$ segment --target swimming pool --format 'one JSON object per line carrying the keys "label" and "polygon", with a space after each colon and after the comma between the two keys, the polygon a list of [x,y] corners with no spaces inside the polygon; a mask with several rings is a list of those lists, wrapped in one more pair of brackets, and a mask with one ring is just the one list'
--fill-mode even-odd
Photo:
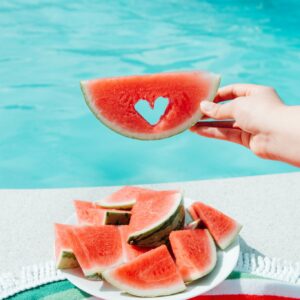
{"label": "swimming pool", "polygon": [[300,102],[298,89],[300,64],[300,2],[279,0],[269,1],[247,0],[214,1],[62,1],[18,1],[2,0],[0,7],[0,188],[63,187],[147,183],[260,174],[295,171],[293,167],[281,163],[261,160],[242,147],[220,141],[209,140],[187,132],[166,140],[147,142],[132,140],[114,133],[98,122],[86,106],[79,88],[79,80],[99,77],[160,72],[170,70],[204,69],[223,74],[222,85],[237,82],[251,82],[274,86],[287,103],[296,104]]}

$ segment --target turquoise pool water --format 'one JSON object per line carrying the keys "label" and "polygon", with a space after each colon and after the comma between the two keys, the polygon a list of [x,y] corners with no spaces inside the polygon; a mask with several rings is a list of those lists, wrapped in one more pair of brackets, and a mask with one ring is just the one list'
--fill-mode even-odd
{"label": "turquoise pool water", "polygon": [[284,172],[297,170],[282,163],[261,160],[242,147],[220,141],[205,139],[188,132],[162,141],[145,142],[128,139],[112,132],[98,122],[86,106],[79,88],[79,80],[97,77],[158,72],[170,70],[204,69],[223,74],[222,85],[237,82],[249,82],[273,85],[288,104],[299,104],[300,36],[300,2],[279,0],[269,1],[248,0],[210,1],[55,1],[31,1],[1,0],[0,8],[0,188],[66,187],[161,182]]}

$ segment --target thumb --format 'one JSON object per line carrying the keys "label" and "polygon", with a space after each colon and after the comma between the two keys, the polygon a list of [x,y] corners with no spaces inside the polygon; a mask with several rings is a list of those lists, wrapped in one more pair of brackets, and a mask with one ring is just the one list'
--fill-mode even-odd
{"label": "thumb", "polygon": [[223,104],[219,104],[212,102],[206,101],[202,101],[200,105],[201,110],[204,115],[217,120],[227,119],[231,119],[234,118],[233,115],[233,102],[231,102]]}

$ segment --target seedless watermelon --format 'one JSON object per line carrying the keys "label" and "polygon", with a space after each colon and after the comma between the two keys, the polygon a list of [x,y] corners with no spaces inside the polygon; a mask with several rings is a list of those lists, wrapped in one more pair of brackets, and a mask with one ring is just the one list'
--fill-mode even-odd
{"label": "seedless watermelon", "polygon": [[[146,75],[109,78],[90,80],[81,82],[81,87],[86,101],[88,105],[97,118],[110,128],[119,133],[129,137],[145,140],[166,138],[181,132],[189,128],[201,118],[200,102],[204,100],[213,101],[220,82],[220,76],[206,72],[196,71],[178,72]],[[136,111],[135,106],[139,100],[146,100],[153,110],[155,101],[158,97],[163,97],[169,99],[168,105],[164,113],[161,117],[157,124],[153,125],[149,123]]]}
{"label": "seedless watermelon", "polygon": [[91,202],[78,200],[74,200],[74,205],[78,223],[81,225],[105,225],[105,211],[98,209],[100,210],[97,209],[95,203]]}
{"label": "seedless watermelon", "polygon": [[130,209],[136,202],[136,200],[139,194],[149,191],[149,189],[131,186],[125,186],[105,198],[98,201],[97,204],[98,205],[104,208],[126,209]]}
{"label": "seedless watermelon", "polygon": [[171,231],[178,229],[182,229],[184,225],[185,213],[183,205],[183,197],[180,191],[148,191],[150,192],[140,194],[138,199],[132,210],[132,216],[129,224],[130,234],[128,237],[128,243],[144,247],[156,247],[166,242]]}
{"label": "seedless watermelon", "polygon": [[186,282],[190,282],[200,278],[206,275],[212,271],[216,264],[217,258],[216,246],[210,234],[207,229],[196,229],[194,230],[185,230],[173,231],[170,235],[170,241],[172,249],[176,259],[176,263],[183,279]]}
{"label": "seedless watermelon", "polygon": [[203,222],[210,232],[214,239],[217,245],[222,249],[226,249],[235,239],[238,235],[242,227],[239,223],[230,217],[221,212],[214,208],[201,202],[197,202],[193,204],[195,210],[200,217],[201,221]]}
{"label": "seedless watermelon", "polygon": [[120,265],[123,261],[123,255],[121,238],[119,230],[117,226],[109,225],[105,225],[101,226],[81,226],[73,227],[70,241],[72,249],[85,276],[95,280],[100,279],[103,271]]}
{"label": "seedless watermelon", "polygon": [[58,269],[63,269],[74,268],[78,267],[78,263],[72,249],[70,239],[70,231],[72,230],[72,226],[68,225],[60,224],[56,224],[54,225],[55,231],[55,249],[56,261],[56,265]]}
{"label": "seedless watermelon", "polygon": [[104,272],[103,275],[104,279],[121,290],[136,296],[145,297],[151,297],[167,295],[178,293],[185,290],[185,285],[178,271],[174,262],[165,245],[161,246],[141,255],[135,259],[128,263],[111,270]]}
{"label": "seedless watermelon", "polygon": [[74,203],[75,208],[78,222],[81,225],[128,225],[131,215],[130,211],[110,209],[102,209],[96,206],[95,203],[77,200],[75,200]]}

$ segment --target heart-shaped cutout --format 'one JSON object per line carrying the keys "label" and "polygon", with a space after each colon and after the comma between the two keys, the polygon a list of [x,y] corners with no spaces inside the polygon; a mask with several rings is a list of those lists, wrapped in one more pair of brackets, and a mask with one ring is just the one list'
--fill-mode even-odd
{"label": "heart-shaped cutout", "polygon": [[135,104],[135,110],[152,126],[158,123],[162,115],[164,114],[169,103],[169,102],[168,98],[160,97],[155,100],[153,108],[152,108],[147,100],[141,99]]}

